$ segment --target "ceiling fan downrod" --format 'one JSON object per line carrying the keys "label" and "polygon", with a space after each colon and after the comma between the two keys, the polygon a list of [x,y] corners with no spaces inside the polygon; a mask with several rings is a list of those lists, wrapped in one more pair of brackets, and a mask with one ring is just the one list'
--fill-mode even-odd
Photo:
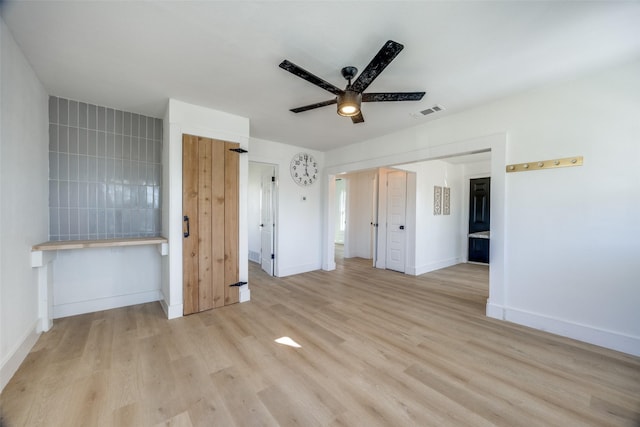
{"label": "ceiling fan downrod", "polygon": [[341,73],[343,77],[347,80],[348,80],[348,84],[347,89],[351,89],[351,81],[356,75],[358,71],[356,67],[351,66],[347,66],[347,67],[342,68]]}

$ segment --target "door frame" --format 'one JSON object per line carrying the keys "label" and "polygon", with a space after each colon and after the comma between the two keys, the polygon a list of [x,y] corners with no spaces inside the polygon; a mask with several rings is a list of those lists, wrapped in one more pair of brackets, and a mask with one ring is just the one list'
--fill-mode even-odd
{"label": "door frame", "polygon": [[187,227],[182,239],[183,251],[182,267],[183,271],[183,315],[188,315],[240,302],[239,282],[240,272],[240,161],[239,143],[184,133],[182,137],[182,215]]}
{"label": "door frame", "polygon": [[372,266],[375,267],[379,256],[378,249],[379,227],[379,193],[380,171],[376,170],[372,184],[372,192],[371,221],[370,236],[371,244]]}
{"label": "door frame", "polygon": [[377,224],[374,244],[375,248],[375,253],[373,265],[375,268],[386,269],[387,245],[387,173],[395,171],[401,171],[406,173],[406,197],[405,230],[407,230],[405,241],[405,259],[404,274],[411,274],[415,269],[416,219],[416,173],[403,169],[394,169],[390,167],[380,167],[377,173],[377,203],[376,207],[377,219]]}
{"label": "door frame", "polygon": [[[278,277],[279,274],[278,269],[278,254],[279,250],[278,246],[279,222],[279,168],[277,164],[250,160],[248,166],[250,169],[252,164],[264,166],[272,167],[273,173],[275,177],[275,181],[272,190],[272,198],[274,229],[272,235],[272,240],[274,256],[273,265],[273,277]],[[248,203],[252,203],[254,201],[249,200]],[[258,204],[262,201],[258,200]]]}
{"label": "door frame", "polygon": [[332,165],[325,168],[324,173],[325,199],[323,249],[322,267],[326,270],[332,270],[336,268],[333,245],[328,243],[332,241],[334,231],[335,189],[334,180],[336,175],[360,170],[398,165],[482,152],[491,152],[492,197],[490,203],[492,215],[492,231],[490,251],[491,264],[489,270],[489,296],[486,307],[486,315],[493,318],[504,319],[506,315],[506,268],[508,261],[505,238],[506,224],[506,206],[507,202],[505,170],[506,166],[507,132],[493,134],[460,140],[445,140],[430,144],[426,142],[423,148],[401,152],[396,152],[378,157]]}
{"label": "door frame", "polygon": [[393,230],[389,223],[390,216],[389,211],[391,207],[392,200],[389,196],[389,178],[391,174],[403,174],[402,178],[404,186],[403,209],[404,210],[400,228],[402,232],[402,242],[401,246],[402,254],[402,261],[396,264],[400,265],[400,270],[392,269],[394,271],[404,273],[407,271],[408,257],[407,250],[410,231],[416,232],[407,227],[408,207],[409,209],[408,196],[408,172],[403,170],[390,170],[385,174],[386,178],[386,187],[387,191],[386,204],[385,208],[387,221],[384,239],[386,243],[385,262],[386,267],[389,268],[390,260],[390,244],[389,242],[393,234]]}
{"label": "door frame", "polygon": [[[374,224],[378,219],[378,169],[360,171],[356,173],[340,174],[334,181],[336,188],[336,227],[340,226],[339,216],[340,212],[339,206],[340,202],[338,187],[338,182],[344,182],[345,196],[345,215],[344,258],[360,257],[372,260],[372,266],[375,266],[377,246],[376,228]],[[364,250],[364,227],[366,223],[367,248]],[[365,198],[371,199],[366,206],[362,203]]]}
{"label": "door frame", "polygon": [[[241,149],[250,150],[249,119],[221,112],[204,107],[186,103],[170,98],[163,118],[162,181],[162,233],[168,240],[162,261],[162,282],[160,288],[160,302],[163,310],[169,319],[182,317],[183,309],[183,253],[181,243],[183,238],[182,197],[182,134],[188,134],[239,143]],[[248,154],[241,154],[240,159],[239,237],[239,281],[248,282],[248,239],[247,208]],[[240,287],[240,302],[250,301],[249,283]]]}
{"label": "door frame", "polygon": [[[277,277],[276,273],[277,269],[277,260],[278,260],[276,243],[278,231],[277,210],[278,183],[277,170],[277,165],[270,164],[272,177],[274,178],[271,182],[271,196],[269,202],[271,206],[271,216],[272,224],[268,225],[272,227],[271,234],[271,255],[273,255],[271,263],[271,273],[266,272],[272,276]],[[262,267],[262,235],[265,225],[262,226],[261,233],[261,269]],[[261,222],[262,220],[262,207],[261,209]],[[261,204],[262,202],[262,192],[261,194]],[[261,178],[261,186],[263,182]]]}
{"label": "door frame", "polygon": [[468,239],[469,209],[470,187],[470,182],[472,179],[483,178],[487,177],[491,179],[491,172],[487,171],[488,172],[470,174],[463,177],[463,191],[462,208],[461,241],[461,260],[464,262],[468,262],[468,248],[469,244]]}

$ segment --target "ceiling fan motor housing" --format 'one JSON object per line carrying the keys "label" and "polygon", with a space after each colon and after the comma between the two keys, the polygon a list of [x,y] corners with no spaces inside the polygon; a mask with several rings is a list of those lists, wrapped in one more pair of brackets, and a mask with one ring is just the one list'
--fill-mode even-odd
{"label": "ceiling fan motor housing", "polygon": [[347,67],[342,68],[341,73],[344,78],[349,81],[349,84],[351,84],[351,80],[355,77],[358,71],[356,67],[351,66],[347,66]]}
{"label": "ceiling fan motor housing", "polygon": [[360,107],[362,99],[362,94],[357,92],[350,89],[346,89],[342,94],[337,95],[337,111],[339,115],[349,117],[354,116],[360,113]]}

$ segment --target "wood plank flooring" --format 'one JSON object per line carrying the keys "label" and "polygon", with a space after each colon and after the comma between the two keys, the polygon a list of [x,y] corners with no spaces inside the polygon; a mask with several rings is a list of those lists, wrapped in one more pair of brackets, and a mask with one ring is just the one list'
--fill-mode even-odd
{"label": "wood plank flooring", "polygon": [[[620,353],[484,317],[488,276],[487,266],[463,264],[417,277],[373,269],[368,260],[354,259],[340,261],[335,272],[318,271],[279,279],[265,276],[253,262],[250,270],[251,301],[168,321],[157,302],[56,320],[51,331],[43,335],[0,397],[4,426],[369,426],[640,426],[640,359]],[[273,340],[287,336],[300,345],[301,349],[279,344]]]}

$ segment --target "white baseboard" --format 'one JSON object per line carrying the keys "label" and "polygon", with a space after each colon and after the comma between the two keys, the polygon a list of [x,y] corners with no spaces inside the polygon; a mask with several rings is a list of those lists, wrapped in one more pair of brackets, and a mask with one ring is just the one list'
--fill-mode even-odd
{"label": "white baseboard", "polygon": [[241,303],[250,301],[250,290],[248,284],[247,285],[243,285],[240,289],[239,294],[239,302]]}
{"label": "white baseboard", "polygon": [[491,303],[488,299],[486,307],[486,316],[489,317],[501,320],[505,320],[505,310],[503,306]]}
{"label": "white baseboard", "polygon": [[0,368],[0,391],[4,389],[29,353],[39,338],[40,334],[37,330],[39,320],[37,321],[22,338],[19,342],[7,355],[2,361]]}
{"label": "white baseboard", "polygon": [[411,267],[407,268],[406,274],[413,275],[421,275],[433,271],[448,267],[459,264],[461,261],[459,257],[455,257],[448,259],[427,264],[413,268]]}
{"label": "white baseboard", "polygon": [[284,277],[292,275],[304,273],[321,269],[321,265],[313,263],[315,264],[299,265],[285,268],[279,267],[277,277]]}
{"label": "white baseboard", "polygon": [[96,299],[65,304],[58,305],[54,305],[53,310],[53,318],[60,318],[87,313],[111,309],[162,300],[160,290],[153,290],[144,292]]}
{"label": "white baseboard", "polygon": [[487,316],[505,320],[510,322],[585,342],[629,354],[636,356],[640,356],[640,337],[633,336],[613,331],[605,330],[556,318],[512,308],[495,306],[487,303]]}
{"label": "white baseboard", "polygon": [[322,265],[322,269],[326,271],[332,271],[336,269],[336,264],[334,260],[331,261],[326,263],[323,263]]}
{"label": "white baseboard", "polygon": [[177,304],[170,306],[167,303],[167,298],[161,290],[161,297],[159,301],[163,310],[167,316],[167,320],[183,317],[184,310],[183,309],[183,304]]}
{"label": "white baseboard", "polygon": [[259,264],[261,263],[261,256],[260,252],[249,250],[248,253],[248,260]]}
{"label": "white baseboard", "polygon": [[[178,304],[169,306],[166,301],[164,297],[159,300],[163,310],[167,316],[168,319],[174,319],[179,317],[183,317],[183,304]],[[250,301],[250,290],[246,284],[240,288],[239,299],[239,303]]]}
{"label": "white baseboard", "polygon": [[173,319],[178,318],[183,316],[184,311],[183,304],[176,304],[178,305],[173,305],[169,307],[167,314],[168,314],[168,319]]}

